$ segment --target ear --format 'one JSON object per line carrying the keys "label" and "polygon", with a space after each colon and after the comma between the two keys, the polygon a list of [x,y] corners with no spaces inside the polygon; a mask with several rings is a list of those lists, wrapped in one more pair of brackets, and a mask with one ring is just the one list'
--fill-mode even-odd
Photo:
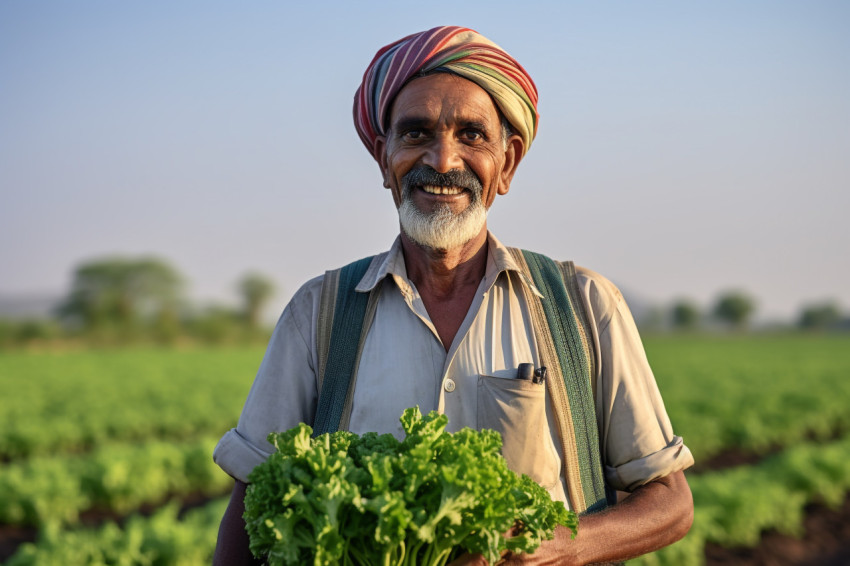
{"label": "ear", "polygon": [[378,162],[383,179],[383,186],[388,189],[390,188],[389,179],[389,174],[386,150],[386,136],[381,135],[376,136],[373,152],[373,158]]}
{"label": "ear", "polygon": [[524,143],[522,137],[514,133],[508,138],[503,167],[499,175],[499,185],[496,192],[500,195],[504,195],[508,193],[512,179],[520,162],[524,155]]}

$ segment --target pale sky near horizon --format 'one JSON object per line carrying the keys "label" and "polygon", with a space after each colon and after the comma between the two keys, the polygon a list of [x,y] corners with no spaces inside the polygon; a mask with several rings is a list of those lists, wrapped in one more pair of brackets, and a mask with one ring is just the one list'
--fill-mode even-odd
{"label": "pale sky near horizon", "polygon": [[792,318],[802,304],[834,298],[847,313],[850,299],[850,3],[838,1],[660,2],[275,2],[73,2],[12,0],[0,3],[0,295],[64,294],[78,263],[108,255],[154,255],[170,261],[187,279],[187,294],[197,301],[235,301],[234,282],[248,270],[266,274],[280,287],[272,308],[278,312],[301,283],[327,269],[388,248],[398,231],[396,213],[376,167],[358,139],[351,120],[352,95],[376,49],[411,32],[445,24],[471,26],[498,43],[526,67],[540,91],[540,130],[507,195],[496,199],[488,225],[503,242],[571,260],[608,276],[629,295],[660,306],[685,296],[707,308],[720,291],[739,288],[757,298],[760,318]]}

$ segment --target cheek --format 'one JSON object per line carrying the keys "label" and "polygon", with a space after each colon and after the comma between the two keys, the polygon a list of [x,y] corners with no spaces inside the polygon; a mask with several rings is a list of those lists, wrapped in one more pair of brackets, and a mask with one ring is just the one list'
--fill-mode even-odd
{"label": "cheek", "polygon": [[394,186],[390,189],[392,194],[393,200],[396,208],[399,208],[401,205],[401,191],[402,193],[401,187],[396,187]]}
{"label": "cheek", "polygon": [[404,173],[401,171],[404,169],[406,161],[404,153],[400,150],[389,148],[387,152],[387,157],[386,162],[389,176],[394,177],[401,177]]}
{"label": "cheek", "polygon": [[384,172],[384,178],[385,186],[391,191],[393,198],[396,207],[400,206],[402,189],[402,178],[407,171],[399,157],[398,152],[388,151],[386,162],[386,168]]}
{"label": "cheek", "polygon": [[397,151],[388,155],[387,164],[387,177],[394,187],[398,187],[399,191],[401,190],[402,178],[417,164],[417,157],[409,154],[411,152]]}
{"label": "cheek", "polygon": [[484,192],[484,198],[488,206],[492,203],[500,186],[499,169],[499,160],[491,155],[487,155],[485,159],[479,159],[475,166],[469,166],[478,177],[482,184]]}

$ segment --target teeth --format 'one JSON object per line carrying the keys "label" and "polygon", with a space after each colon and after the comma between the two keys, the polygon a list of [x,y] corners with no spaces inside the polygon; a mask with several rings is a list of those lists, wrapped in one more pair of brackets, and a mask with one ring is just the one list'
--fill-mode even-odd
{"label": "teeth", "polygon": [[425,185],[421,188],[426,192],[431,194],[454,195],[460,194],[464,189],[459,187],[433,186],[434,185]]}

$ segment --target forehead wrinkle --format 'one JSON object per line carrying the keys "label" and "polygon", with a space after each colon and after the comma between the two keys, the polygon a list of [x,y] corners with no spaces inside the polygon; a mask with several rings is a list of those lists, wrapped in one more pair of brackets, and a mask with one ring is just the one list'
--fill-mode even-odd
{"label": "forehead wrinkle", "polygon": [[402,116],[391,125],[391,129],[396,130],[406,130],[412,128],[420,128],[429,127],[433,121],[431,118],[420,116]]}
{"label": "forehead wrinkle", "polygon": [[[413,127],[432,127],[435,122],[443,122],[443,119],[436,120],[430,116],[416,115],[412,115],[406,116],[402,115],[390,126],[399,129],[407,129]],[[457,118],[451,117],[447,121],[463,128],[472,128],[487,131],[488,127],[486,121],[473,118],[465,118],[461,116]]]}
{"label": "forehead wrinkle", "polygon": [[451,92],[442,102],[440,110],[440,122],[465,127],[479,127],[486,131],[486,124],[494,121],[499,122],[498,113],[489,96],[479,99],[464,97]]}
{"label": "forehead wrinkle", "polygon": [[[408,122],[408,118],[418,118],[423,126],[435,126],[439,123],[455,125],[483,125],[493,122],[495,128],[501,124],[499,110],[489,93],[472,81],[450,74],[439,73],[415,79],[403,88],[393,102],[390,109],[391,128],[396,127],[401,121]],[[454,89],[445,85],[435,84],[435,80],[441,82],[446,79],[450,82],[469,87],[471,84],[473,94],[466,88]],[[488,128],[481,128],[486,132]]]}

